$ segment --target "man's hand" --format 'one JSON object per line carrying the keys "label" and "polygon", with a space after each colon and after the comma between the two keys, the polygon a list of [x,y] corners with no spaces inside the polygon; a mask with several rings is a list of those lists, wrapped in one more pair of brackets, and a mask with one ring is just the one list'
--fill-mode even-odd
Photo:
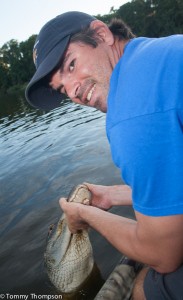
{"label": "man's hand", "polygon": [[76,233],[80,230],[88,229],[88,225],[82,219],[80,215],[80,210],[86,205],[72,202],[66,202],[68,201],[64,198],[61,198],[59,201],[60,206],[64,213],[65,213],[67,222],[69,229],[72,233]]}
{"label": "man's hand", "polygon": [[91,205],[99,208],[105,210],[109,210],[112,206],[117,205],[132,205],[131,193],[131,189],[126,185],[120,185],[108,186],[98,185],[87,183],[83,183],[88,187],[92,194],[92,200]]}
{"label": "man's hand", "polygon": [[96,185],[94,184],[84,183],[89,189],[92,194],[92,198],[91,205],[99,208],[105,210],[109,210],[112,206],[111,202],[109,198],[109,191],[111,187],[110,186]]}

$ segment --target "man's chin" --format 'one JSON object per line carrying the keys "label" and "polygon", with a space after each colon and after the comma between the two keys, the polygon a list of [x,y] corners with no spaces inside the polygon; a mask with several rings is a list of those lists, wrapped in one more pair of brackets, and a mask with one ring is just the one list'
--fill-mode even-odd
{"label": "man's chin", "polygon": [[108,112],[107,111],[107,108],[104,104],[99,101],[96,101],[94,107],[95,108],[98,110],[99,110],[104,113]]}

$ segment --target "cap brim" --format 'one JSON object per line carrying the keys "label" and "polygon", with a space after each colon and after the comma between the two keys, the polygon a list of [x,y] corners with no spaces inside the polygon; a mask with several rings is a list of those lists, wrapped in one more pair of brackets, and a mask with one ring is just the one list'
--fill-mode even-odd
{"label": "cap brim", "polygon": [[62,100],[67,98],[66,95],[60,93],[50,87],[46,85],[40,84],[40,82],[38,82],[34,84],[33,88],[30,88],[30,94],[29,98],[27,98],[28,101],[33,107],[47,111],[56,108],[60,106]]}
{"label": "cap brim", "polygon": [[26,98],[29,103],[36,108],[40,108],[44,110],[50,110],[60,106],[60,104],[62,100],[67,98],[67,96],[58,92],[50,87],[49,88],[48,82],[46,82],[45,78],[58,64],[62,57],[69,42],[70,38],[70,36],[68,36],[63,40],[56,46],[54,48],[40,65],[27,87],[25,93]]}

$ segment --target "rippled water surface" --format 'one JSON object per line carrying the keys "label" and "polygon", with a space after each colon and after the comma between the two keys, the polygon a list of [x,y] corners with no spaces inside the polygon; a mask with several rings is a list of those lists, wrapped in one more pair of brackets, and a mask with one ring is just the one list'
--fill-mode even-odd
{"label": "rippled water surface", "polygon": [[[26,293],[51,294],[51,288],[45,271],[43,258],[49,224],[56,222],[61,215],[61,211],[58,204],[58,199],[62,196],[66,196],[72,187],[84,181],[107,185],[121,183],[119,172],[114,166],[111,160],[109,147],[105,134],[105,115],[95,110],[73,104],[67,101],[60,108],[48,113],[42,113],[27,106],[23,98],[16,96],[10,97],[1,97],[0,102],[0,135],[1,139],[0,156],[0,238],[1,242],[0,253],[0,293],[14,293],[21,294]],[[90,234],[96,263],[104,279],[108,276],[120,258],[120,254],[103,238],[97,233],[91,230]],[[132,210],[125,208],[114,208],[112,212],[132,217]]]}

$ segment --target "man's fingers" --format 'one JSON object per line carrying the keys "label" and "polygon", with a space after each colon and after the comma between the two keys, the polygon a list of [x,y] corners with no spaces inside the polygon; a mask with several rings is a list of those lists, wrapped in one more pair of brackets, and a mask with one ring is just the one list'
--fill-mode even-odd
{"label": "man's fingers", "polygon": [[[88,225],[82,221],[79,215],[79,209],[78,209],[82,204],[71,202],[67,202],[67,199],[65,198],[60,198],[59,203],[62,210],[65,214],[65,216],[69,229],[71,232],[72,233],[78,233],[79,231],[84,229],[88,229]],[[89,205],[88,201],[90,200],[86,199],[85,205]]]}
{"label": "man's fingers", "polygon": [[60,198],[59,200],[59,204],[62,210],[65,211],[66,205],[67,207],[67,202],[66,198]]}
{"label": "man's fingers", "polygon": [[89,199],[85,199],[83,202],[84,205],[90,205],[90,200]]}

